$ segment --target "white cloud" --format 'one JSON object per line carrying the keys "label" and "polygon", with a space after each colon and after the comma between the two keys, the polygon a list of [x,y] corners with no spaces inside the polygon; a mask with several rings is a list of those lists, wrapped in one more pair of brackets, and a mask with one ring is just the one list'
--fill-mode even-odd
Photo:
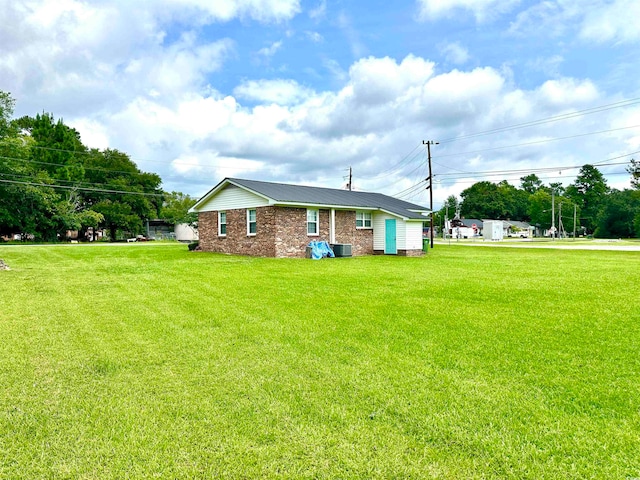
{"label": "white cloud", "polygon": [[326,4],[326,0],[321,0],[317,5],[316,7],[309,10],[308,14],[311,19],[318,20],[324,18],[326,14],[326,10],[327,6]]}
{"label": "white cloud", "polygon": [[457,42],[442,45],[440,49],[441,52],[449,62],[457,65],[461,65],[466,63],[470,58],[468,50]]}
{"label": "white cloud", "polygon": [[533,70],[542,72],[549,77],[558,77],[560,73],[560,67],[564,61],[564,58],[560,55],[554,55],[550,57],[537,57],[528,61],[527,66]]}
{"label": "white cloud", "polygon": [[[213,1],[207,0],[147,0],[144,7],[153,9],[157,12],[166,12],[166,15],[178,15],[191,20],[196,20],[204,24],[220,21],[228,21],[234,18],[249,18],[262,22],[278,22],[290,19],[301,11],[299,0],[217,0]],[[127,0],[120,0],[126,6],[130,5]]]}
{"label": "white cloud", "polygon": [[320,43],[324,41],[324,37],[319,33],[314,31],[306,31],[305,34],[308,39],[315,43]]}
{"label": "white cloud", "polygon": [[274,103],[282,105],[289,105],[298,103],[305,99],[311,95],[311,91],[292,80],[253,80],[251,81],[246,81],[234,89],[234,93],[237,97],[254,101],[270,103]]}
{"label": "white cloud", "polygon": [[[186,90],[206,88],[206,75],[217,70],[234,51],[234,43],[228,39],[207,40],[190,30],[214,22],[226,21],[239,17],[265,22],[283,21],[292,18],[300,9],[299,0],[225,0],[213,2],[194,0],[179,2],[172,0],[129,2],[114,0],[88,3],[77,0],[27,0],[23,2],[10,2],[0,10],[0,21],[4,26],[0,31],[0,69],[3,73],[2,88],[11,92],[17,98],[19,107],[29,112],[41,110],[79,113],[90,105],[99,111],[124,105],[145,92],[174,98]],[[168,42],[165,29],[176,21],[185,23],[179,38]],[[279,48],[272,44],[273,51]]]}
{"label": "white cloud", "polygon": [[329,71],[338,83],[342,84],[347,80],[348,76],[347,72],[343,69],[337,61],[333,59],[323,59],[322,65],[325,69]]}
{"label": "white cloud", "polygon": [[103,123],[95,119],[89,118],[78,118],[74,120],[74,128],[80,132],[82,136],[82,141],[86,146],[103,150],[110,147],[109,135]]}
{"label": "white cloud", "polygon": [[143,85],[151,86],[157,95],[167,95],[172,96],[179,95],[183,92],[196,86],[205,84],[206,74],[216,71],[221,68],[224,60],[233,49],[233,43],[226,39],[206,44],[196,44],[194,35],[187,33],[177,42],[153,56],[141,57],[135,60],[130,65],[135,73],[132,77]]}
{"label": "white cloud", "polygon": [[550,80],[543,83],[539,89],[537,102],[551,105],[587,105],[597,99],[600,95],[595,86],[591,81],[587,80],[581,81],[570,78],[564,78],[557,80]]}
{"label": "white cloud", "polygon": [[349,73],[354,97],[359,104],[377,104],[392,101],[405,93],[412,87],[420,86],[433,75],[434,64],[421,58],[409,55],[399,63],[389,57],[379,58],[370,57],[360,60],[353,64]]}
{"label": "white cloud", "polygon": [[511,10],[521,0],[418,0],[418,4],[421,20],[436,20],[442,18],[451,18],[463,11],[473,14],[478,22],[482,22],[491,19]]}
{"label": "white cloud", "polygon": [[352,54],[355,58],[359,58],[365,55],[366,48],[361,39],[359,31],[355,28],[351,19],[346,13],[342,12],[337,16],[337,23],[342,31],[350,46]]}
{"label": "white cloud", "polygon": [[618,43],[628,43],[640,41],[640,30],[637,25],[632,19],[640,18],[640,3],[636,0],[617,0],[612,2],[599,2],[591,8],[584,10],[584,17],[580,32],[580,36],[585,39],[591,40],[599,43],[603,43],[612,41]]}
{"label": "white cloud", "polygon": [[267,47],[261,48],[263,49],[258,50],[257,54],[264,57],[268,58],[273,57],[282,46],[283,42],[281,41],[276,41]]}
{"label": "white cloud", "polygon": [[585,0],[581,3],[570,0],[548,0],[535,4],[519,13],[509,29],[511,33],[523,35],[530,35],[534,32],[541,35],[557,37],[574,31],[581,40],[596,43],[632,43],[640,41],[640,31],[630,19],[640,17],[640,3],[635,0]]}

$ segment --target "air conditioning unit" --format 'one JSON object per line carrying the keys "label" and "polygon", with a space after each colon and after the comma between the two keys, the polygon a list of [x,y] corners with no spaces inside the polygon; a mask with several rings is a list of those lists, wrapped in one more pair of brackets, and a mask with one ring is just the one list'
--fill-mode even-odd
{"label": "air conditioning unit", "polygon": [[330,245],[335,255],[335,257],[351,257],[352,255],[352,244],[332,244]]}

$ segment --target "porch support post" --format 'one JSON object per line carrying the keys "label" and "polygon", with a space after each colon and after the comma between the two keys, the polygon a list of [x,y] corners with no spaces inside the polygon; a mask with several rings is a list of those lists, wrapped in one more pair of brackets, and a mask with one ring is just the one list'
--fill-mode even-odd
{"label": "porch support post", "polygon": [[336,242],[335,229],[335,210],[333,207],[330,212],[330,239],[329,243],[331,244],[335,244]]}

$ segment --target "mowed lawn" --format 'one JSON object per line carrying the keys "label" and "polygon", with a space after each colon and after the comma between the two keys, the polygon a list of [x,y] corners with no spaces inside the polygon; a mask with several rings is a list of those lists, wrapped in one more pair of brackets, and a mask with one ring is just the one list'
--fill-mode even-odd
{"label": "mowed lawn", "polygon": [[377,257],[324,260],[246,258],[188,251],[186,246],[171,244],[24,247],[0,246],[0,256],[13,270],[0,272],[0,478],[441,478],[622,479],[640,476],[640,253],[576,251],[436,246],[425,258]]}

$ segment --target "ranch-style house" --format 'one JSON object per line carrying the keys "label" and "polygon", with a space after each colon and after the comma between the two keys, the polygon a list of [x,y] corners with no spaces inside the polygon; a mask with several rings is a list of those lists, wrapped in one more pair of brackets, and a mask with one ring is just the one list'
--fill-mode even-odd
{"label": "ranch-style house", "polygon": [[309,243],[315,240],[324,240],[330,244],[347,246],[352,255],[390,254],[395,255],[418,256],[423,255],[423,223],[431,211],[427,208],[378,193],[313,187],[233,178],[225,178],[201,198],[189,211],[198,213],[200,248],[205,251],[256,256],[277,257],[304,257]]}

